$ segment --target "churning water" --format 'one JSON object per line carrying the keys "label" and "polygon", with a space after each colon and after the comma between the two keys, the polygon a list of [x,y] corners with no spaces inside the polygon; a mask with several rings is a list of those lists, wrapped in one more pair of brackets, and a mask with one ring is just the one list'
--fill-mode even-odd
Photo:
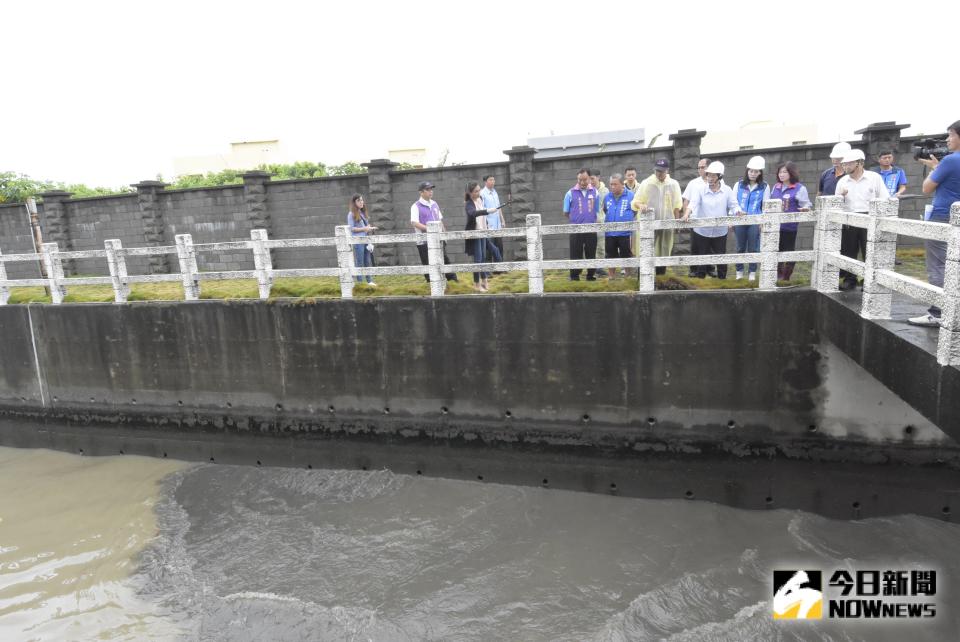
{"label": "churning water", "polygon": [[[952,586],[960,576],[960,526],[913,516],[838,522],[795,510],[745,511],[702,502],[637,499],[396,475],[389,472],[299,470],[186,464],[135,457],[86,458],[57,452],[0,449],[0,640],[743,640],[747,639],[952,640],[960,628],[960,603]],[[935,568],[939,573],[935,619],[890,623],[785,622],[771,619],[771,571],[776,568]]]}

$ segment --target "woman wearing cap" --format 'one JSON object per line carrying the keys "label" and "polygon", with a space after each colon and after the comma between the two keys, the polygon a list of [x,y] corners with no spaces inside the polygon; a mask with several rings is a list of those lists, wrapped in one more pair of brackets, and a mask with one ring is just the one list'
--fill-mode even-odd
{"label": "woman wearing cap", "polygon": [[[370,233],[374,232],[377,228],[369,224],[363,196],[355,193],[351,198],[349,205],[349,212],[347,216],[347,223],[353,236],[360,236],[365,237]],[[373,267],[373,244],[353,244],[353,248],[356,268]],[[366,275],[366,281],[369,286],[377,287],[371,275]],[[361,276],[356,276],[356,281],[361,284],[365,278]]]}
{"label": "woman wearing cap", "polygon": [[[772,187],[770,199],[779,199],[783,201],[783,212],[809,212],[812,205],[806,187],[801,183],[796,164],[790,161],[786,161],[777,166],[777,172],[778,182]],[[780,229],[779,251],[793,251],[796,246],[798,223],[782,223]],[[779,262],[778,267],[778,280],[790,281],[796,262]]]}
{"label": "woman wearing cap", "polygon": [[[763,180],[764,158],[760,156],[753,156],[747,164],[745,175],[736,185],[734,189],[741,213],[748,215],[758,215],[763,213],[763,201],[770,198],[770,188]],[[741,225],[734,227],[737,253],[754,253],[759,252],[760,239],[760,228],[756,225]],[[756,279],[757,263],[750,263],[748,280],[752,281]],[[743,263],[736,263],[736,280],[743,279]]]}
{"label": "woman wearing cap", "polygon": [[[496,214],[499,208],[484,208],[482,198],[480,194],[481,190],[479,183],[471,180],[466,186],[465,197],[466,230],[482,230],[487,229],[486,214]],[[502,260],[498,249],[489,238],[465,239],[465,252],[474,257],[476,263],[483,263],[486,255],[492,256],[497,263]],[[488,283],[489,273],[481,271],[473,272],[474,284],[474,289],[483,292],[488,291]]]}

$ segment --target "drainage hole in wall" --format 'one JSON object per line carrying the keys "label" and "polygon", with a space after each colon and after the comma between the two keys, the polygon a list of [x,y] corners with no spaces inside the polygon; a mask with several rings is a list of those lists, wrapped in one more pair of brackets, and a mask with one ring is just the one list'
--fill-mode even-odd
{"label": "drainage hole in wall", "polygon": [[125,454],[123,449],[120,449],[119,452],[120,455],[124,455]]}
{"label": "drainage hole in wall", "polygon": [[226,405],[227,408],[230,409],[232,408],[232,404],[231,402],[227,402]]}
{"label": "drainage hole in wall", "polygon": [[912,435],[915,429],[913,425],[909,425],[905,426],[904,431],[907,435]]}
{"label": "drainage hole in wall", "polygon": [[652,417],[648,417],[647,420],[648,425],[653,426],[656,424],[656,418],[651,416]]}
{"label": "drainage hole in wall", "polygon": [[261,460],[258,459],[256,462],[257,467],[258,466],[262,466],[262,464]]}
{"label": "drainage hole in wall", "polygon": [[858,501],[854,501],[852,504],[852,508],[859,510],[860,508],[860,502]]}
{"label": "drainage hole in wall", "polygon": [[58,397],[56,396],[55,395],[52,399],[53,402],[57,402],[58,401]]}
{"label": "drainage hole in wall", "polygon": [[167,452],[163,452],[162,455],[163,458],[167,458],[168,457],[168,453]]}
{"label": "drainage hole in wall", "polygon": [[442,407],[441,408],[441,414],[445,415],[449,413],[449,411],[448,407],[444,406]]}
{"label": "drainage hole in wall", "polygon": [[420,469],[416,470],[416,474],[419,475],[423,475],[422,470],[418,470]]}
{"label": "drainage hole in wall", "polygon": [[132,404],[132,405],[136,405],[137,404],[137,400],[134,398],[131,400]]}
{"label": "drainage hole in wall", "polygon": [[178,400],[177,404],[181,407],[183,406],[183,402],[182,400]]}
{"label": "drainage hole in wall", "polygon": [[90,401],[91,403],[95,402],[95,398],[94,397],[90,397]]}
{"label": "drainage hole in wall", "polygon": [[731,419],[732,420],[728,420],[727,425],[728,428],[732,428],[731,429],[736,427],[736,423],[735,421]]}
{"label": "drainage hole in wall", "polygon": [[280,403],[276,404],[275,409],[276,412],[281,412],[283,411],[283,407],[282,404],[278,404]]}
{"label": "drainage hole in wall", "polygon": [[335,408],[333,405],[329,405],[328,407],[328,411],[329,413],[333,413],[335,412]]}
{"label": "drainage hole in wall", "polygon": [[390,414],[390,409],[389,407],[385,407],[383,410],[383,413],[386,414]]}
{"label": "drainage hole in wall", "polygon": [[765,503],[768,504],[768,505],[773,503],[774,501],[772,496],[767,496],[765,499]]}
{"label": "drainage hole in wall", "polygon": [[611,482],[609,487],[611,491],[616,491],[618,488],[616,483]]}
{"label": "drainage hole in wall", "polygon": [[583,414],[582,417],[582,421],[584,422],[588,422],[590,421],[590,417],[589,414]]}
{"label": "drainage hole in wall", "polygon": [[951,511],[950,506],[944,506],[942,509],[942,513],[945,515],[950,515]]}
{"label": "drainage hole in wall", "polygon": [[685,493],[685,497],[688,499],[692,499],[694,498],[694,494],[691,490],[687,490]]}
{"label": "drainage hole in wall", "polygon": [[215,462],[215,458],[211,456],[208,461],[212,463]]}
{"label": "drainage hole in wall", "polygon": [[814,433],[817,432],[818,429],[816,425],[810,424],[812,425],[808,425],[808,432]]}
{"label": "drainage hole in wall", "polygon": [[361,466],[361,470],[366,471],[368,470],[368,468],[365,464],[364,466]]}
{"label": "drainage hole in wall", "polygon": [[81,447],[78,451],[80,455],[83,455],[84,453],[83,447],[82,449]]}
{"label": "drainage hole in wall", "polygon": [[483,481],[484,479],[483,475],[478,475],[477,478],[478,481]]}
{"label": "drainage hole in wall", "polygon": [[510,410],[506,410],[505,413],[504,412],[506,418],[510,418],[512,417],[512,413]]}

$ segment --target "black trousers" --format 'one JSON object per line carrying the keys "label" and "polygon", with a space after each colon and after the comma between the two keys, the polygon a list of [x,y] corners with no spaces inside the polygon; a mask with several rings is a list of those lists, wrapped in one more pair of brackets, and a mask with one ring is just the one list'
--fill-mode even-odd
{"label": "black trousers", "polygon": [[[844,225],[842,228],[841,239],[841,255],[855,259],[858,258],[858,253],[862,253],[864,261],[866,257],[867,229]],[[856,275],[841,269],[840,274],[842,280],[856,282]]]}
{"label": "black trousers", "polygon": [[[579,233],[570,235],[569,239],[570,259],[596,259],[597,237],[595,232]],[[570,269],[570,280],[579,280],[581,269]],[[587,268],[587,278],[591,280],[595,279],[595,274],[596,270],[593,268]]]}
{"label": "black trousers", "polygon": [[[726,254],[727,234],[717,237],[705,237],[693,231],[691,243],[691,254],[696,255],[719,254]],[[695,265],[694,270],[695,276],[699,278],[704,278],[709,270],[711,266],[705,265]],[[716,264],[716,273],[718,278],[725,279],[727,274],[727,264]]]}
{"label": "black trousers", "polygon": [[[429,263],[427,244],[417,244],[417,248],[420,259],[422,265],[428,265]],[[446,244],[444,241],[442,248],[444,264],[452,264],[446,252]],[[448,281],[457,281],[458,279],[456,273],[446,273],[445,276]],[[425,280],[429,283],[430,279],[428,274],[424,274]]]}
{"label": "black trousers", "polygon": [[633,257],[630,245],[630,235],[626,236],[605,236],[605,243],[604,243],[606,259],[621,258],[631,258]]}
{"label": "black trousers", "polygon": [[[779,239],[779,251],[792,251],[796,249],[797,230],[790,231],[781,229]],[[795,268],[795,262],[780,262],[778,265],[778,280],[789,281]]]}

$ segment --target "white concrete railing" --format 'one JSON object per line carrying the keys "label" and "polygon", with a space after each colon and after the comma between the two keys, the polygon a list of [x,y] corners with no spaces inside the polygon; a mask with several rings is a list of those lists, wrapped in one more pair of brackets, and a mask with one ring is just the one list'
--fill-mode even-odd
{"label": "white concrete railing", "polygon": [[[439,223],[428,223],[428,232],[352,237],[349,226],[337,226],[335,238],[269,239],[265,230],[252,230],[250,240],[195,245],[190,234],[176,235],[174,246],[123,248],[118,239],[105,240],[105,250],[59,252],[56,243],[43,243],[41,254],[0,255],[0,305],[8,303],[10,287],[42,286],[49,288],[53,304],[62,303],[69,285],[112,285],[117,303],[126,302],[132,283],[181,281],[187,301],[199,299],[201,280],[257,279],[260,299],[268,299],[273,280],[278,277],[339,277],[342,298],[352,298],[355,277],[370,275],[428,274],[432,296],[442,296],[446,286],[444,273],[484,271],[527,271],[529,294],[542,294],[544,269],[637,268],[639,292],[655,291],[655,267],[733,263],[759,263],[759,290],[775,290],[778,261],[813,262],[811,285],[821,292],[838,291],[840,267],[865,278],[861,316],[870,319],[889,318],[894,290],[943,309],[943,325],[939,336],[938,357],[939,363],[960,366],[960,203],[953,204],[950,224],[898,219],[898,200],[873,200],[869,214],[854,214],[842,210],[843,197],[818,197],[814,213],[782,213],[782,200],[764,201],[764,214],[687,221],[654,219],[649,211],[626,223],[542,225],[540,214],[527,215],[524,228],[443,232]],[[655,230],[737,225],[761,225],[760,251],[755,253],[654,257]],[[605,231],[631,231],[637,236],[639,256],[629,259],[543,260],[542,236]],[[944,288],[937,287],[893,271],[898,234],[948,242]],[[446,241],[498,237],[525,238],[528,260],[494,263],[443,264],[442,244]],[[417,243],[427,240],[429,264],[359,268],[354,265],[353,244]],[[336,247],[337,268],[273,269],[270,249]],[[253,251],[254,270],[200,272],[197,265],[198,252]],[[814,250],[778,252],[780,224],[789,222],[815,222]],[[178,274],[128,275],[126,258],[176,254],[179,265]],[[868,229],[866,262],[862,262],[839,255],[842,224]],[[65,278],[63,260],[106,259],[110,276]],[[7,279],[5,263],[43,260],[47,273],[47,279]]]}

